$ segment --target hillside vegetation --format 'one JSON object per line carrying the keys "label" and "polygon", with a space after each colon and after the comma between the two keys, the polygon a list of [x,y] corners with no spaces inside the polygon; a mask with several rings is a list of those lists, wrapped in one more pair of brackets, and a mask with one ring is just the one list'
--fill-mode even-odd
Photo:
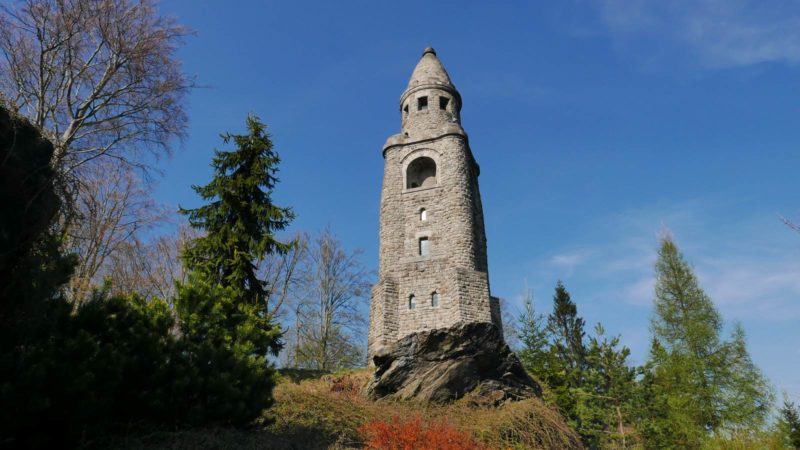
{"label": "hillside vegetation", "polygon": [[[469,396],[449,405],[423,405],[416,403],[385,401],[374,402],[366,399],[361,392],[371,373],[368,368],[357,371],[328,375],[294,371],[284,373],[274,391],[275,404],[265,415],[261,423],[251,430],[221,429],[204,429],[171,433],[157,433],[112,443],[114,447],[129,449],[209,449],[213,448],[331,449],[364,448],[364,437],[359,429],[368,423],[399,424],[421,419],[421,424],[445,422],[457,431],[472,437],[478,445],[488,448],[535,449],[582,449],[579,438],[566,424],[559,414],[536,398],[504,405],[500,407],[482,406],[479,399]],[[96,443],[106,447],[109,442]]]}

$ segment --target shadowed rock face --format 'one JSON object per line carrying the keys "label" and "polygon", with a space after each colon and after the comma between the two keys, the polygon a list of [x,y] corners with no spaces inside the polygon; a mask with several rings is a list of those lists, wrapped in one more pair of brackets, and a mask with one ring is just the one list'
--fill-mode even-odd
{"label": "shadowed rock face", "polygon": [[376,371],[367,388],[367,396],[373,399],[388,397],[399,399],[441,403],[455,400],[476,389],[493,404],[541,395],[541,387],[527,375],[519,360],[504,341],[499,329],[491,323],[466,323],[447,328],[414,333],[378,350],[373,357]]}

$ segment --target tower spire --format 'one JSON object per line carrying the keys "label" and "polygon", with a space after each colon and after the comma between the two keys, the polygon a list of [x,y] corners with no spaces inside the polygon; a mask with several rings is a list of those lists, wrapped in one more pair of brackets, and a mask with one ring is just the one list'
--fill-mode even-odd
{"label": "tower spire", "polygon": [[[403,139],[418,140],[451,133],[464,133],[460,125],[461,96],[455,87],[443,65],[432,47],[427,47],[423,52],[421,57],[412,73],[407,86],[400,99]],[[389,138],[393,142],[397,139]]]}
{"label": "tower spire", "polygon": [[441,62],[438,58],[435,51],[432,47],[427,47],[423,52],[422,56],[415,68],[408,83],[407,90],[422,86],[431,85],[436,85],[446,87],[456,90],[447,72]]}

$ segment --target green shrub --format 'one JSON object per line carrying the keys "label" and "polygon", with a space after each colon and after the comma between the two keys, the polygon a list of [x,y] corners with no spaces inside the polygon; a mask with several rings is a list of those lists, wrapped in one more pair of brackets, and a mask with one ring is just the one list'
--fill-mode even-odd
{"label": "green shrub", "polygon": [[176,346],[169,331],[174,322],[164,301],[145,302],[136,296],[106,298],[99,293],[71,314],[71,307],[62,300],[53,300],[48,309],[50,335],[27,343],[26,350],[4,360],[6,370],[1,392],[3,407],[2,434],[4,440],[32,447],[46,446],[53,443],[74,444],[101,433],[113,432],[145,422],[159,422],[173,413],[168,394],[171,365],[170,355]]}

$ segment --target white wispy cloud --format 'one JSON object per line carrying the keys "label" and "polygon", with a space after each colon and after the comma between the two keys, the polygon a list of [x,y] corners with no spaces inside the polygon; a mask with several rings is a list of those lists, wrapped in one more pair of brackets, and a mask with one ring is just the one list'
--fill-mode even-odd
{"label": "white wispy cloud", "polygon": [[623,0],[600,0],[597,4],[601,20],[613,37],[619,41],[626,50],[639,52],[639,58],[657,58],[664,52],[663,43],[674,44],[692,57],[697,64],[709,68],[741,67],[766,62],[782,62],[794,64],[800,62],[800,5],[792,1],[767,2],[743,0],[697,0],[693,1]]}
{"label": "white wispy cloud", "polygon": [[800,263],[788,257],[775,260],[772,256],[753,255],[737,258],[733,255],[729,260],[699,261],[698,266],[698,277],[706,291],[720,308],[732,316],[742,319],[755,319],[773,321],[800,320]]}
{"label": "white wispy cloud", "polygon": [[632,306],[650,307],[654,294],[654,266],[657,257],[658,239],[668,227],[684,256],[694,269],[700,284],[725,316],[735,319],[770,321],[796,320],[800,318],[800,240],[769,215],[731,224],[719,223],[716,218],[726,216],[723,210],[734,206],[715,200],[696,200],[671,205],[660,205],[621,212],[602,219],[594,227],[598,235],[582,237],[580,246],[569,242],[569,247],[546,258],[539,265],[544,278],[569,278],[570,282],[587,286],[593,298],[608,304],[624,303]]}
{"label": "white wispy cloud", "polygon": [[630,283],[622,289],[622,296],[625,301],[631,304],[641,306],[648,306],[652,304],[655,281],[653,275],[643,277],[632,283]]}
{"label": "white wispy cloud", "polygon": [[557,254],[552,256],[550,259],[550,264],[557,267],[571,270],[587,261],[592,256],[592,251],[583,249],[581,250],[575,250]]}

